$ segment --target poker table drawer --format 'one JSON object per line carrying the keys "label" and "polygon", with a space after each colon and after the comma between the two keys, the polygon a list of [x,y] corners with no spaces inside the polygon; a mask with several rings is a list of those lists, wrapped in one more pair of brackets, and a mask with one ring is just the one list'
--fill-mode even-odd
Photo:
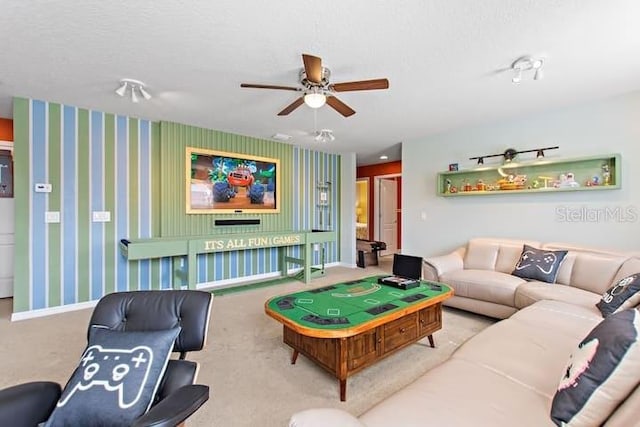
{"label": "poker table drawer", "polygon": [[409,344],[416,340],[418,333],[418,313],[413,313],[383,325],[383,351],[384,353],[392,351]]}

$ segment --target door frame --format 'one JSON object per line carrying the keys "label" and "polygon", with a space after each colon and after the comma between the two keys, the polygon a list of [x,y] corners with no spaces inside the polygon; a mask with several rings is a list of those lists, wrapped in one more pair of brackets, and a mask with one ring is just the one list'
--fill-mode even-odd
{"label": "door frame", "polygon": [[[380,215],[381,215],[379,207],[380,203],[380,192],[379,188],[381,179],[400,177],[403,175],[400,173],[394,173],[392,174],[378,175],[374,177],[374,201],[373,205],[374,215],[373,220],[374,240],[380,241]],[[400,242],[402,237],[400,234],[402,230],[397,230],[397,235]],[[402,192],[401,191],[401,186],[398,186],[398,191]],[[395,246],[398,246],[397,241]],[[398,225],[396,222],[396,228]],[[398,253],[400,250],[398,247]]]}
{"label": "door frame", "polygon": [[[5,140],[0,140],[0,149],[7,150],[11,152],[13,157],[14,147],[14,142]],[[11,295],[6,295],[1,298],[9,298],[13,297],[14,293],[13,287],[15,286],[15,282],[13,282],[13,285],[10,290]],[[15,220],[14,223],[14,233],[13,238],[14,244],[14,257],[15,255]],[[13,199],[15,205],[15,188],[14,186]],[[15,170],[14,172],[14,185],[15,183]],[[14,280],[15,278],[15,270],[14,273]]]}

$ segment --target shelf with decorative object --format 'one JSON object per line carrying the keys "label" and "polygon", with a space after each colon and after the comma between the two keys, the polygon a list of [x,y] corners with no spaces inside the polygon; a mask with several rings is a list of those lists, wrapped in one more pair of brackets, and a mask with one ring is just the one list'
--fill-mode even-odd
{"label": "shelf with decorative object", "polygon": [[541,159],[519,162],[513,161],[498,165],[487,166],[483,165],[471,169],[455,171],[446,171],[438,173],[436,195],[444,197],[451,197],[481,195],[529,193],[550,193],[554,192],[610,190],[619,189],[621,181],[621,162],[619,153],[604,155],[575,158]]}

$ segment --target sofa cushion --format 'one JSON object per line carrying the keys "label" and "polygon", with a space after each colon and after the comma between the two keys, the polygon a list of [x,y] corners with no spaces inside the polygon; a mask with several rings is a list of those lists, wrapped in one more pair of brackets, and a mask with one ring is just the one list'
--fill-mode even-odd
{"label": "sofa cushion", "polygon": [[548,300],[544,300],[538,302],[519,311],[512,315],[511,319],[526,323],[535,326],[541,330],[553,330],[556,332],[575,337],[583,337],[594,327],[603,320],[601,315],[594,305],[588,307],[575,305],[567,302]]}
{"label": "sofa cushion", "polygon": [[[567,357],[584,336],[601,320],[600,316],[587,319],[581,317],[578,322],[574,312],[582,316],[582,312],[564,304],[550,306],[553,310],[538,309],[537,304],[519,311],[509,319],[500,322],[484,330],[470,339],[452,355],[452,359],[464,359],[500,373],[537,392],[552,398],[557,388],[557,377],[548,373],[558,372],[564,367]],[[560,323],[567,325],[560,327],[541,327],[540,325],[550,321],[553,325]],[[542,308],[550,305],[542,301]]]}
{"label": "sofa cushion", "polygon": [[503,273],[487,270],[464,270],[452,271],[444,274],[440,277],[441,281],[453,287],[456,296],[473,298],[513,307],[515,291],[520,284],[525,283],[523,279]]}
{"label": "sofa cushion", "polygon": [[636,273],[619,280],[603,294],[601,299],[596,305],[604,317],[634,307],[640,303],[640,273]]}
{"label": "sofa cushion", "polygon": [[597,293],[602,295],[610,286],[618,271],[624,262],[625,258],[616,256],[593,254],[577,254],[572,270],[570,285],[582,289]]}
{"label": "sofa cushion", "polygon": [[532,281],[522,284],[517,288],[515,296],[515,307],[519,309],[526,307],[540,300],[556,300],[578,305],[589,307],[593,307],[602,297],[598,294],[569,286],[560,284],[552,284],[536,281]]}
{"label": "sofa cushion", "polygon": [[399,426],[406,427],[441,426],[512,426],[516,420],[519,427],[542,427],[554,425],[549,416],[550,398],[521,385],[504,375],[471,362],[459,359],[451,359],[428,372],[414,382],[390,396],[363,414],[359,419],[368,427],[380,427]]}
{"label": "sofa cushion", "polygon": [[494,270],[496,261],[498,255],[499,247],[498,243],[492,239],[471,239],[468,243],[464,261],[464,269]]}
{"label": "sofa cushion", "polygon": [[601,425],[622,401],[627,397],[640,381],[640,311],[632,309],[614,314],[606,318],[591,331],[572,354],[562,374],[559,386],[552,403],[551,414],[552,418],[557,425],[566,425],[575,427]]}
{"label": "sofa cushion", "polygon": [[525,244],[519,259],[516,264],[512,274],[522,278],[551,283],[555,281],[560,265],[568,251],[554,251],[538,249]]}
{"label": "sofa cushion", "polygon": [[477,238],[469,240],[464,259],[464,269],[471,269],[494,270],[509,273],[512,271],[523,244],[524,243],[534,247],[540,246],[540,242],[509,239],[485,238]]}

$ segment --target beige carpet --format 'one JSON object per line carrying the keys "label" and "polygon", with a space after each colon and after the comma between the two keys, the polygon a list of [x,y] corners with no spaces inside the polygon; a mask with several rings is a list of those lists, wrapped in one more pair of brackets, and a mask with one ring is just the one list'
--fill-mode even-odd
{"label": "beige carpet", "polygon": [[[342,408],[356,415],[361,413],[380,400],[414,380],[423,373],[444,360],[464,341],[492,323],[489,319],[453,309],[445,309],[443,329],[434,335],[437,348],[433,349],[422,343],[411,346],[348,379],[346,402],[340,402],[337,380],[300,355],[296,365],[289,365],[290,349],[282,343],[282,326],[264,314],[263,303],[270,297],[303,289],[304,283],[294,281],[280,285],[216,297],[214,301],[208,344],[204,351],[190,354],[190,358],[201,363],[199,382],[211,386],[211,398],[188,422],[189,426],[241,427],[250,426],[275,427],[286,426],[290,415],[299,410],[315,407],[331,407]],[[18,322],[10,322],[11,299],[0,300],[0,388],[32,380],[50,380],[64,383],[73,370],[85,345],[86,327],[92,310],[85,310]],[[350,269],[339,267],[328,269],[325,277],[313,280],[312,287],[381,273],[390,269],[388,258],[378,267]]]}

